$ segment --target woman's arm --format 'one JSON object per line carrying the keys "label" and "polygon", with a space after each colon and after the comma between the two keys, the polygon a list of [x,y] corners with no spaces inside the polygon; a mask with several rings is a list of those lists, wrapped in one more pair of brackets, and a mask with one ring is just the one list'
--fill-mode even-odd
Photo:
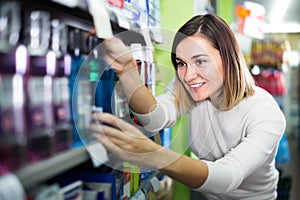
{"label": "woman's arm", "polygon": [[192,188],[198,188],[204,183],[208,175],[208,168],[205,162],[182,155],[163,147],[155,143],[132,125],[110,114],[105,113],[103,114],[98,114],[94,115],[94,118],[104,123],[112,125],[114,127],[96,124],[91,125],[91,129],[98,141],[102,143],[108,150],[114,153],[123,160],[142,166],[154,169],[158,169],[167,175]]}
{"label": "woman's arm", "polygon": [[[235,147],[222,157],[214,161],[207,161],[195,160],[165,148],[155,143],[133,126],[109,114],[98,114],[93,118],[112,126],[93,125],[92,129],[93,133],[96,133],[95,137],[110,151],[114,153],[122,159],[141,166],[158,169],[173,178],[191,188],[212,193],[220,194],[224,194],[232,191],[239,187],[242,182],[247,178],[250,184],[247,190],[249,192],[265,191],[276,186],[274,180],[276,180],[276,172],[272,171],[272,161],[275,151],[276,146],[284,130],[285,122],[283,115],[271,106],[263,111],[252,109],[253,118],[249,119],[248,132],[247,136]],[[255,116],[261,116],[259,119]]]}
{"label": "woman's arm", "polygon": [[[203,185],[206,180],[208,176],[208,167],[205,162],[204,162],[200,160],[196,160],[187,156],[183,155],[181,155],[169,165],[159,170],[164,173],[170,177],[184,184],[189,187],[194,189],[198,188]],[[165,157],[169,157],[168,154],[175,153],[170,151],[165,153],[166,154],[165,156],[161,156],[161,158]]]}
{"label": "woman's arm", "polygon": [[129,50],[120,39],[116,38],[112,38],[110,39],[104,40],[103,44],[105,49],[104,54],[104,59],[113,67],[115,72],[119,78],[119,80],[115,87],[119,87],[124,93],[129,102],[130,108],[135,112],[141,114],[146,114],[154,110],[156,106],[156,101],[154,97],[145,86],[142,82],[139,75],[135,60],[133,56]]}
{"label": "woman's arm", "polygon": [[[123,159],[132,163],[151,168],[158,169],[178,181],[192,188],[198,188],[204,183],[208,175],[208,169],[206,163],[202,161],[193,159],[177,153],[163,147],[155,143],[138,130],[133,126],[109,114],[98,114],[95,118],[105,123],[113,125],[115,128],[93,124],[91,130],[96,133],[95,136],[107,149],[113,152]],[[155,110],[157,103],[154,97],[144,85],[140,79],[134,58],[125,45],[118,38],[114,38],[104,41],[104,43],[106,50],[104,57],[109,64],[113,66],[115,73],[119,76],[119,81],[116,85],[116,87],[120,87],[124,92],[126,97],[129,101],[130,106],[133,111],[139,114],[147,114],[154,110]],[[171,120],[173,123],[174,119]]]}

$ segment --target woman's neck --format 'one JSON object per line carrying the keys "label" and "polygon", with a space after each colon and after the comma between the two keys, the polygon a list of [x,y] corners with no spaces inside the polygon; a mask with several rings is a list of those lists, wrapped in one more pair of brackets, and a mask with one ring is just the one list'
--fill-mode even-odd
{"label": "woman's neck", "polygon": [[226,108],[225,101],[226,103],[225,98],[226,98],[225,95],[225,88],[223,84],[221,87],[212,94],[211,94],[209,98],[214,107],[219,110],[223,110]]}

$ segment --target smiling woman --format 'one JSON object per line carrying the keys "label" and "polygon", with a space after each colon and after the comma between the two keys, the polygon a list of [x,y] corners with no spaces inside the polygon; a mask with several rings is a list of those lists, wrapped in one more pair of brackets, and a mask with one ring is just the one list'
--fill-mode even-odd
{"label": "smiling woman", "polygon": [[[210,67],[206,67],[203,73],[207,75],[214,76],[212,81],[209,82],[208,92],[212,100],[219,109],[224,110],[230,109],[246,96],[252,95],[254,91],[253,88],[254,83],[246,65],[244,58],[236,40],[230,28],[222,19],[213,17],[213,15],[204,17],[198,16],[194,17],[179,29],[174,39],[171,56],[172,63],[178,72],[177,75],[180,76],[180,70],[177,70],[177,54],[179,57],[187,54],[186,49],[192,50],[194,52],[204,52],[210,61]],[[178,82],[182,80],[180,78],[175,80],[175,93],[179,96],[185,96],[187,101],[176,101],[177,107],[185,110],[190,110],[197,102],[188,97],[187,91],[182,89],[182,83]],[[224,85],[224,89],[216,91],[215,85],[222,85],[219,83],[214,83],[221,80]],[[187,36],[189,40],[187,42]]]}
{"label": "smiling woman", "polygon": [[132,125],[107,113],[94,115],[94,119],[105,123],[101,125],[93,125],[91,129],[96,137],[108,150],[113,152],[121,159],[153,169],[157,169],[180,182],[201,193],[208,199],[276,199],[277,193],[278,172],[275,167],[275,157],[280,139],[285,129],[285,117],[274,99],[268,92],[256,86],[246,65],[242,53],[230,28],[221,18],[213,14],[194,16],[180,28],[175,36],[172,48],[171,58],[176,72],[176,76],[164,94],[154,97],[141,82],[133,57],[125,46],[119,39],[115,38],[103,41],[106,51],[105,58],[114,68],[119,78],[118,86],[123,89],[132,111],[147,131],[154,132],[173,126],[180,115],[189,113],[189,142],[190,148],[201,160],[196,160],[165,148],[155,143]]}
{"label": "smiling woman", "polygon": [[[196,36],[183,39],[178,45],[176,49],[176,65],[178,77],[180,81],[191,96],[194,101],[197,102],[207,99],[221,87],[223,83],[223,69],[221,57],[219,51],[213,47],[207,40]],[[216,107],[220,107],[222,105],[215,105]],[[219,101],[212,100],[215,103]],[[189,48],[189,51],[184,50]]]}

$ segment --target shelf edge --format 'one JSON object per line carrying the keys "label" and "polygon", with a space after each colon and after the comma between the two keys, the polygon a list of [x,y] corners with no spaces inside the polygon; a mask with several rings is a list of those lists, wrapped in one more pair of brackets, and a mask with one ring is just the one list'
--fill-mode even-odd
{"label": "shelf edge", "polygon": [[37,184],[45,181],[69,169],[86,161],[90,158],[87,151],[86,151],[85,147],[78,147],[56,154],[49,158],[36,163],[30,164],[16,171],[15,174],[19,179],[25,189],[27,189]]}

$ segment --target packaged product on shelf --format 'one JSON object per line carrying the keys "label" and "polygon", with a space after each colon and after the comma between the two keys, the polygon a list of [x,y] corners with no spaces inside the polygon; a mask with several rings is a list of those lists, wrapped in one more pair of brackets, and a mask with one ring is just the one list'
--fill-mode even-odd
{"label": "packaged product on shelf", "polygon": [[[140,185],[140,176],[141,170],[139,166],[126,162],[124,162],[123,165],[123,174],[126,176],[130,175],[129,176],[131,177],[127,177],[129,182],[126,181],[125,183],[126,183],[125,187],[126,191],[124,189],[124,193],[125,191],[127,197],[133,196],[139,189]],[[130,192],[128,195],[128,187]]]}
{"label": "packaged product on shelf", "polygon": [[26,102],[24,90],[24,83],[25,85],[24,77],[27,67],[27,54],[25,46],[21,45],[16,45],[19,41],[21,25],[20,12],[20,5],[16,2],[10,2],[0,2],[0,21],[4,21],[6,22],[0,31],[0,59],[1,61],[0,74],[0,138],[1,142],[0,147],[0,175],[16,169],[22,166],[28,161],[27,156],[27,150],[28,146],[27,139],[27,131],[25,119],[25,104]]}
{"label": "packaged product on shelf", "polygon": [[145,79],[146,79],[145,83],[150,92],[155,96],[156,86],[155,88],[156,80],[156,70],[154,61],[153,56],[153,50],[149,47],[145,46],[143,47],[142,48],[143,53],[145,68]]}
{"label": "packaged product on shelf", "polygon": [[57,183],[53,183],[55,184],[47,185],[43,184],[33,188],[28,191],[27,194],[26,198],[28,199],[41,200],[46,200],[44,199],[51,200],[62,200],[63,198],[62,194],[61,194],[59,185]]}
{"label": "packaged product on shelf", "polygon": [[97,37],[105,39],[114,37],[113,36],[113,33],[111,25],[109,13],[107,7],[108,9],[108,2],[104,1],[94,0],[88,0],[87,2],[88,6],[88,10],[90,14],[93,18],[93,21],[96,32]]}
{"label": "packaged product on shelf", "polygon": [[[0,54],[0,57],[3,62],[1,69],[9,68],[17,70],[15,73],[4,73],[0,72],[0,124],[0,136],[1,140],[0,149],[0,175],[2,170],[8,171],[16,169],[20,167],[25,164],[28,160],[27,150],[28,148],[27,135],[27,131],[25,115],[25,100],[24,83],[25,83],[23,75],[26,69],[26,49],[24,46],[21,46],[16,49],[15,53],[7,54]],[[19,63],[19,61],[23,61],[24,63]],[[11,62],[11,66],[8,62]],[[20,60],[18,61],[14,59],[16,59]]]}
{"label": "packaged product on shelf", "polygon": [[161,145],[169,149],[171,149],[172,137],[172,128],[166,128],[162,130],[159,133],[161,140],[162,145],[161,143]]}
{"label": "packaged product on shelf", "polygon": [[88,128],[90,123],[92,107],[91,106],[91,98],[89,78],[89,74],[88,70],[84,66],[84,60],[87,56],[87,50],[86,41],[84,35],[84,31],[76,28],[72,29],[70,27],[69,32],[69,42],[70,44],[68,50],[71,56],[71,62],[72,64],[71,69],[71,73],[69,77],[70,100],[71,112],[71,120],[73,132],[73,142],[72,146],[75,147],[82,146],[88,142]]}
{"label": "packaged product on shelf", "polygon": [[160,0],[146,0],[147,2],[148,21],[147,27],[150,29],[151,29],[151,36],[153,40],[159,43],[162,43],[163,41],[163,40],[161,32],[160,7]]}
{"label": "packaged product on shelf", "polygon": [[16,1],[0,1],[0,19],[2,23],[1,22],[0,37],[0,51],[3,52],[7,52],[14,49],[20,41],[21,20],[21,12],[20,3]]}
{"label": "packaged product on shelf", "polygon": [[122,199],[129,199],[131,196],[130,190],[131,180],[130,181],[131,177],[131,176],[129,172],[128,171],[124,171],[123,174],[123,178],[124,176],[123,182]]}
{"label": "packaged product on shelf", "polygon": [[92,98],[91,103],[92,101],[92,107],[102,108],[103,112],[107,112],[112,113],[113,94],[114,86],[114,71],[106,61],[100,56],[100,52],[101,46],[100,44],[102,40],[101,40],[94,35],[89,35],[89,54],[85,63],[86,67],[89,72],[90,90]]}
{"label": "packaged product on shelf", "polygon": [[128,102],[126,98],[124,93],[121,88],[117,85],[115,88],[114,93],[114,99],[113,103],[114,107],[114,115],[120,118],[124,118],[123,119],[129,114],[129,109]]}
{"label": "packaged product on shelf", "polygon": [[71,58],[67,51],[67,27],[57,19],[53,19],[51,24],[52,28],[51,48],[56,55],[56,68],[55,73],[53,79],[53,110],[54,114],[56,138],[55,141],[55,151],[59,152],[70,148],[72,144],[72,129],[70,121],[70,102],[69,81],[69,77],[71,70]]}
{"label": "packaged product on shelf", "polygon": [[146,200],[147,199],[145,194],[142,190],[138,190],[134,195],[134,196],[131,197],[131,200]]}
{"label": "packaged product on shelf", "polygon": [[146,199],[151,200],[155,200],[156,198],[155,192],[156,194],[159,191],[160,187],[160,182],[157,177],[154,177],[149,180],[149,181],[145,183],[142,189],[143,192],[145,193]]}
{"label": "packaged product on shelf", "polygon": [[87,199],[89,198],[84,198],[83,193],[83,182],[80,180],[76,180],[78,181],[75,181],[66,185],[60,189],[60,193],[62,197],[62,200],[81,200]]}
{"label": "packaged product on shelf", "polygon": [[66,182],[71,183],[77,181],[82,181],[82,189],[83,199],[89,199],[93,200],[101,199],[100,197],[104,197],[102,199],[117,200],[117,192],[116,190],[117,176],[116,172],[99,173],[97,172],[71,172],[66,174],[63,178],[65,183]]}
{"label": "packaged product on shelf", "polygon": [[[29,55],[29,71],[26,77],[27,107],[27,121],[29,128],[28,138],[29,146],[29,157],[31,161],[37,161],[51,156],[55,151],[55,133],[54,126],[53,103],[53,94],[52,92],[53,76],[55,72],[56,58],[54,52],[49,49],[50,31],[50,14],[45,11],[29,11],[24,14],[24,33],[23,31],[24,42],[27,47]],[[33,32],[37,34],[30,34]]]}
{"label": "packaged product on shelf", "polygon": [[126,18],[130,23],[130,27],[133,29],[138,28],[146,28],[148,23],[147,5],[145,0],[141,1],[135,0],[125,0],[122,8],[121,11],[122,16]]}

